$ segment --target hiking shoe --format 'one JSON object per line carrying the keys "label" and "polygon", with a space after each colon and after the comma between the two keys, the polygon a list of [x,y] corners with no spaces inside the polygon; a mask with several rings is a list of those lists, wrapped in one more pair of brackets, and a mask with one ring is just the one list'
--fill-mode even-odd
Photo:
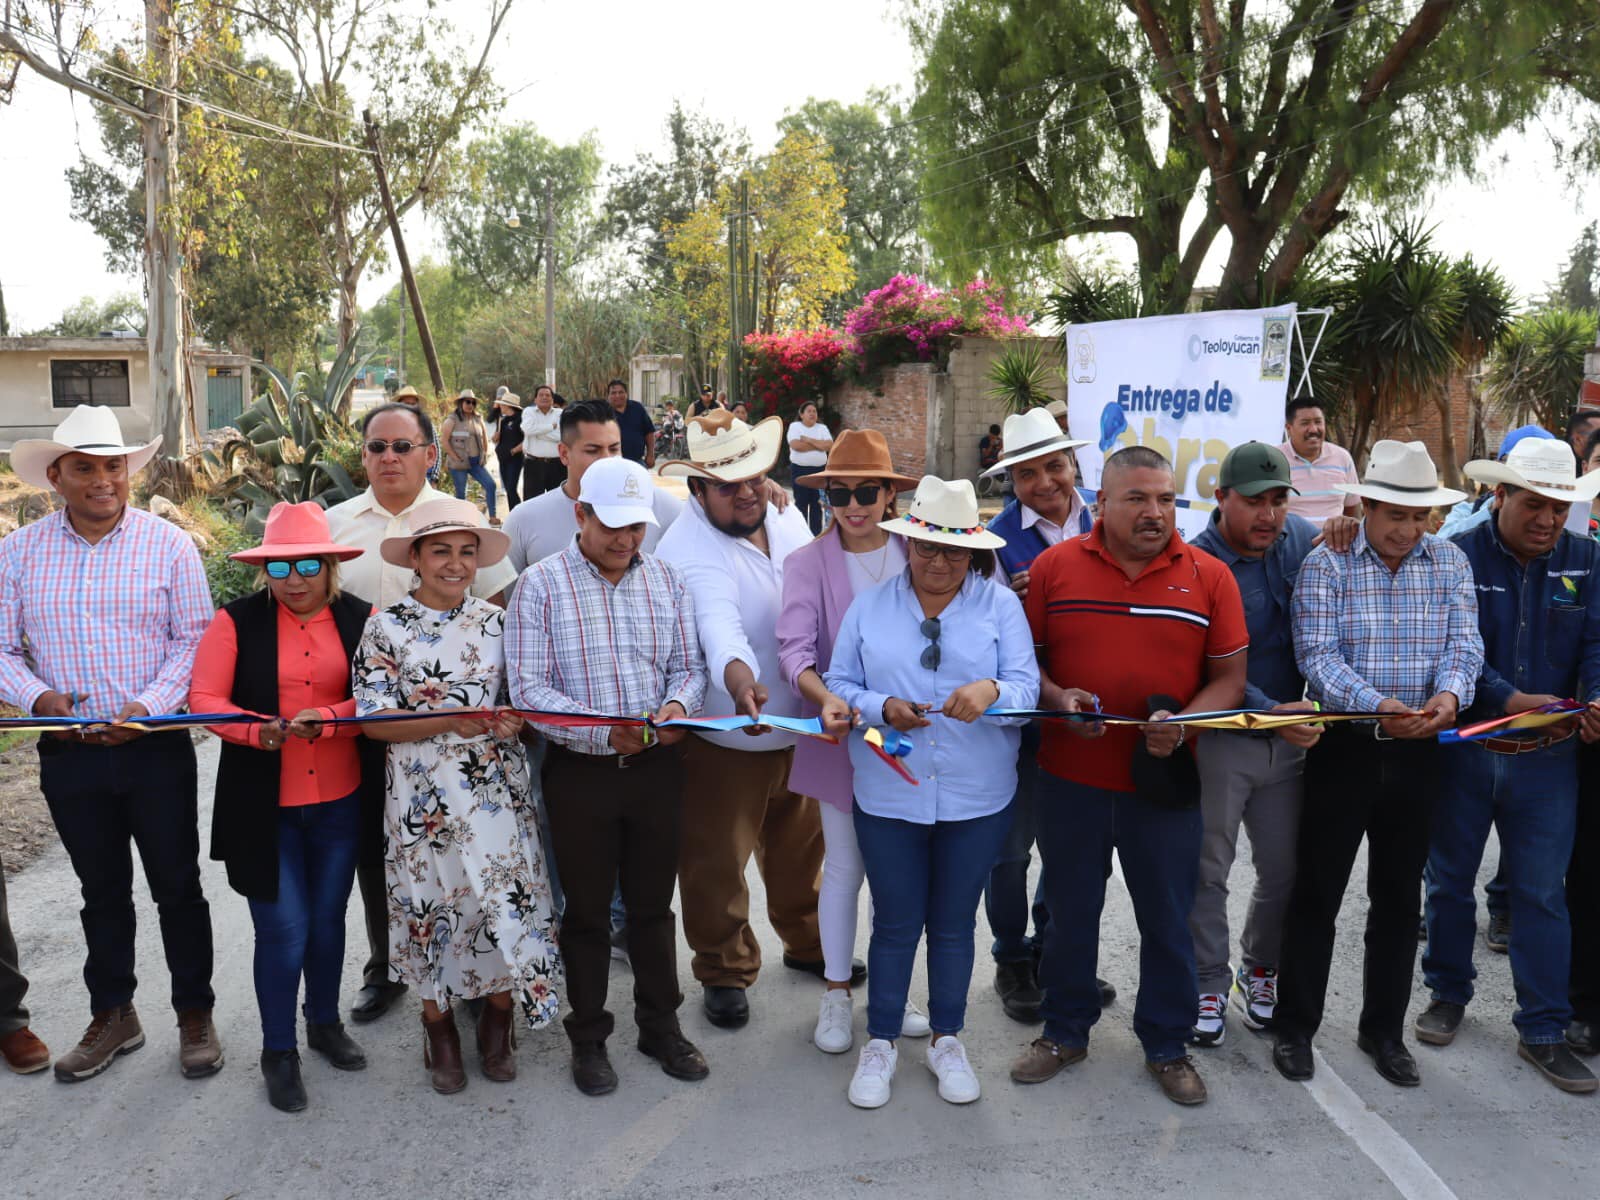
{"label": "hiking shoe", "polygon": [[979,1082],[967,1058],[965,1050],[960,1041],[953,1035],[946,1035],[929,1046],[926,1062],[938,1080],[938,1091],[941,1099],[953,1104],[968,1104],[980,1098]]}
{"label": "hiking shoe", "polygon": [[1453,1041],[1464,1015],[1465,1006],[1442,1000],[1434,999],[1415,1020],[1414,1033],[1418,1040],[1429,1045],[1449,1046]]}
{"label": "hiking shoe", "polygon": [[219,1071],[224,1065],[223,1052],[210,1009],[191,1009],[178,1012],[180,1068],[184,1077],[193,1079],[207,1077]]}
{"label": "hiking shoe", "polygon": [[1065,1067],[1083,1061],[1088,1054],[1085,1046],[1066,1046],[1045,1036],[1035,1039],[1023,1053],[1010,1066],[1010,1077],[1014,1082],[1025,1084],[1041,1083],[1052,1078]]}
{"label": "hiking shoe", "polygon": [[1206,1048],[1213,1048],[1222,1045],[1225,1039],[1225,1023],[1226,995],[1217,993],[1204,993],[1199,996],[1198,1015],[1188,1039],[1191,1045]]}
{"label": "hiking shoe", "polygon": [[819,1050],[831,1054],[840,1054],[849,1050],[853,1042],[852,1025],[852,997],[849,991],[842,989],[826,989],[821,999],[818,1019],[813,1036],[813,1042]]}
{"label": "hiking shoe", "polygon": [[905,1037],[918,1038],[929,1036],[931,1029],[929,1018],[921,1009],[908,999],[903,1013],[901,1035]]}
{"label": "hiking shoe", "polygon": [[1146,1061],[1146,1068],[1156,1079],[1164,1094],[1175,1103],[1187,1106],[1199,1105],[1207,1100],[1207,1091],[1191,1057],[1185,1056],[1161,1062]]}
{"label": "hiking shoe", "polygon": [[62,1082],[77,1082],[97,1075],[108,1068],[115,1057],[133,1052],[145,1045],[145,1036],[132,1004],[95,1013],[79,1044],[55,1063],[55,1077]]}
{"label": "hiking shoe", "polygon": [[1529,1063],[1559,1089],[1565,1092],[1578,1094],[1594,1092],[1600,1085],[1588,1067],[1580,1061],[1565,1042],[1531,1045],[1519,1039],[1517,1051],[1518,1057]]}
{"label": "hiking shoe", "polygon": [[890,1098],[892,1081],[897,1062],[897,1052],[893,1044],[885,1040],[873,1038],[869,1040],[860,1053],[858,1065],[849,1087],[847,1095],[849,1102],[856,1107],[871,1109],[883,1106]]}
{"label": "hiking shoe", "polygon": [[1242,966],[1237,971],[1232,994],[1241,1010],[1241,1022],[1252,1031],[1260,1031],[1269,1027],[1275,1011],[1276,999],[1276,972],[1274,968],[1261,967],[1249,968]]}
{"label": "hiking shoe", "polygon": [[1503,954],[1508,953],[1509,941],[1511,934],[1511,919],[1509,913],[1490,913],[1485,934],[1485,944],[1492,951]]}

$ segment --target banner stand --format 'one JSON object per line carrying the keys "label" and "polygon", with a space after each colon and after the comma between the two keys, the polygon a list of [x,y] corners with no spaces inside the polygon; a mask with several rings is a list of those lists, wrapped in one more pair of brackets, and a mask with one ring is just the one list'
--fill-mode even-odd
{"label": "banner stand", "polygon": [[[1294,336],[1303,358],[1301,377],[1292,394],[1292,399],[1298,399],[1303,391],[1308,396],[1314,396],[1311,380],[1310,369],[1334,310],[1330,307],[1298,309],[1293,317]],[[1309,353],[1306,348],[1301,320],[1307,316],[1321,317]]]}

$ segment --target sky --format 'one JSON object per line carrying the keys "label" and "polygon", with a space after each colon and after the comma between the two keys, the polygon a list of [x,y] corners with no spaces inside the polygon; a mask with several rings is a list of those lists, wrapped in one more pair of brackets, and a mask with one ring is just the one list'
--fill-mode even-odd
{"label": "sky", "polygon": [[[665,120],[674,100],[748,129],[758,151],[771,147],[776,120],[811,96],[854,101],[875,85],[910,93],[917,62],[900,18],[900,0],[808,0],[802,9],[737,0],[698,0],[676,11],[636,0],[580,4],[517,0],[490,61],[497,81],[511,96],[502,120],[533,122],[544,136],[567,142],[593,130],[608,164],[665,148]],[[72,219],[64,171],[76,163],[80,146],[93,155],[99,149],[90,102],[24,71],[13,104],[0,112],[0,279],[13,330],[47,326],[80,296],[139,290],[139,280],[107,273],[99,241],[88,227]],[[1427,208],[1441,250],[1491,260],[1524,298],[1540,294],[1586,222],[1600,216],[1600,180],[1590,180],[1590,195],[1569,191],[1542,134],[1506,134],[1481,158],[1479,179],[1458,181],[1436,191]],[[437,249],[436,233],[426,215],[414,210],[403,225],[414,261]],[[395,279],[393,270],[366,278],[359,294],[364,305],[379,297]],[[453,0],[448,9],[459,26],[470,30],[481,0]],[[1220,237],[1200,282],[1215,281],[1227,243]],[[131,16],[142,9],[134,0],[115,0],[108,7]]]}

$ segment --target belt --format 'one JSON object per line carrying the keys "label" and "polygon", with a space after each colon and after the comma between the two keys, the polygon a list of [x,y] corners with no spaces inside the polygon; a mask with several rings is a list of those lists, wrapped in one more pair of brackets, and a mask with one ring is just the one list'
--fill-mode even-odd
{"label": "belt", "polygon": [[1570,730],[1564,733],[1543,735],[1533,738],[1490,738],[1480,740],[1477,744],[1491,753],[1513,756],[1537,751],[1564,742],[1573,736],[1574,731]]}
{"label": "belt", "polygon": [[610,755],[585,753],[558,746],[551,746],[551,751],[578,762],[607,769],[627,769],[636,764],[657,748],[655,743],[643,750],[629,755],[618,754]]}

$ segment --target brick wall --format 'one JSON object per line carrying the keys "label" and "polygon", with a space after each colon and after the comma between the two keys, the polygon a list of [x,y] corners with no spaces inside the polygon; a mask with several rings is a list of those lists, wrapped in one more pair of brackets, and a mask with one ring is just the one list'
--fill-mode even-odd
{"label": "brick wall", "polygon": [[838,415],[843,428],[874,429],[883,434],[887,442],[897,471],[917,478],[927,469],[930,400],[941,390],[941,378],[930,364],[900,364],[884,370],[876,387],[850,383],[837,386],[829,395],[829,407]]}
{"label": "brick wall", "polygon": [[[1458,473],[1453,477],[1459,480],[1459,468],[1473,458],[1492,457],[1504,432],[1504,423],[1476,403],[1473,383],[1466,375],[1458,373],[1452,377],[1447,386],[1451,410],[1451,424],[1455,440],[1455,463]],[[1428,403],[1380,428],[1374,439],[1419,440],[1425,444],[1443,476],[1450,477],[1443,454],[1443,424],[1437,405]]]}

